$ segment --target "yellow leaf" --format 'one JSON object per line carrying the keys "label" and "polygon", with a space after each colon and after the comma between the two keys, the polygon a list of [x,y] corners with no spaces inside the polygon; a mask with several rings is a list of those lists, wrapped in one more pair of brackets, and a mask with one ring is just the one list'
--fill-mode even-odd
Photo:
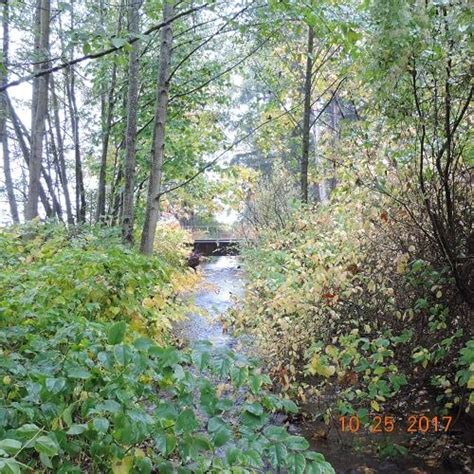
{"label": "yellow leaf", "polygon": [[379,410],[380,412],[380,407],[378,403],[374,400],[372,400],[371,403],[372,410],[373,409],[378,412]]}
{"label": "yellow leaf", "polygon": [[309,366],[309,372],[314,375],[318,374],[327,378],[328,378],[335,374],[336,370],[336,366],[326,366],[321,360],[319,355],[315,354],[312,359]]}
{"label": "yellow leaf", "polygon": [[142,303],[145,308],[149,308],[153,307],[153,300],[150,298],[148,297],[144,299]]}
{"label": "yellow leaf", "polygon": [[328,345],[325,349],[326,354],[334,358],[337,357],[338,353],[338,351],[336,347],[332,345]]}
{"label": "yellow leaf", "polygon": [[468,381],[467,386],[468,389],[474,389],[474,375],[471,375]]}
{"label": "yellow leaf", "polygon": [[138,448],[135,448],[134,451],[134,456],[137,458],[143,458],[145,457],[145,453],[142,449]]}
{"label": "yellow leaf", "polygon": [[111,467],[113,474],[128,474],[132,469],[134,460],[133,456],[127,456],[122,459],[114,458],[112,462],[112,466]]}

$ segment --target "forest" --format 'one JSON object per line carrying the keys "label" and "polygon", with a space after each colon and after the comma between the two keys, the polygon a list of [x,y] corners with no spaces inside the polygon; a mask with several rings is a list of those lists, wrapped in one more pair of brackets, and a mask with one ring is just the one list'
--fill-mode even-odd
{"label": "forest", "polygon": [[252,473],[329,474],[474,473],[474,219],[472,115],[474,10],[469,0],[0,0],[1,22],[0,73],[0,473]]}

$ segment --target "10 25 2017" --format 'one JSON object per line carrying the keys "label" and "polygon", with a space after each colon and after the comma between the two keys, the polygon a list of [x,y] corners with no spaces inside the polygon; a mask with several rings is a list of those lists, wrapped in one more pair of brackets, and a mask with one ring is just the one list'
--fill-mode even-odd
{"label": "10 25 2017", "polygon": [[409,433],[446,432],[450,430],[452,423],[453,416],[437,416],[418,414],[413,414],[401,419],[388,415],[375,415],[371,417],[368,424],[362,423],[359,417],[355,415],[349,416],[339,416],[339,429],[343,432],[347,432],[356,433],[362,431],[366,431],[370,433],[390,433],[400,429]]}

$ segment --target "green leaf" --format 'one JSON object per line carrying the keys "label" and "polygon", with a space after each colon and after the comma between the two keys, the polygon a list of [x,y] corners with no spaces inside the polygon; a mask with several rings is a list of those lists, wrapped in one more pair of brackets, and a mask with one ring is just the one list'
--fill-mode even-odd
{"label": "green leaf", "polygon": [[149,338],[145,337],[141,337],[134,340],[133,344],[135,348],[139,350],[148,351],[150,347],[155,346],[155,343]]}
{"label": "green leaf", "polygon": [[329,463],[325,461],[308,461],[306,467],[305,474],[335,474],[335,471]]}
{"label": "green leaf", "polygon": [[83,45],[83,54],[86,55],[90,54],[92,50],[91,45],[87,42],[86,41]]}
{"label": "green leaf", "polygon": [[50,469],[53,469],[53,465],[48,455],[44,453],[40,453],[40,455],[39,455],[41,463],[46,467]]}
{"label": "green leaf", "polygon": [[14,439],[10,439],[9,438],[1,440],[0,441],[0,449],[1,449],[10,454],[15,454],[21,449],[22,445],[23,444],[19,441]]}
{"label": "green leaf", "polygon": [[325,462],[325,460],[324,456],[320,453],[313,451],[308,451],[304,453],[305,458],[308,460],[310,460],[320,462]]}
{"label": "green leaf", "polygon": [[254,429],[258,427],[260,427],[265,423],[266,419],[267,418],[262,415],[258,416],[251,413],[247,411],[244,411],[241,415],[241,420],[244,426],[248,428]]}
{"label": "green leaf", "polygon": [[226,458],[227,462],[231,465],[235,464],[238,460],[241,453],[242,452],[238,449],[234,447],[230,447],[226,452]]}
{"label": "green leaf", "polygon": [[264,411],[262,405],[258,403],[249,403],[244,405],[244,410],[257,416],[262,415]]}
{"label": "green leaf", "polygon": [[40,429],[37,425],[33,424],[24,424],[16,430],[16,436],[17,436],[23,439],[31,439]]}
{"label": "green leaf", "polygon": [[157,465],[157,472],[161,474],[173,474],[175,471],[174,467],[172,463],[168,461],[164,461]]}
{"label": "green leaf", "polygon": [[127,42],[127,40],[123,38],[115,37],[117,38],[112,38],[112,41],[111,39],[112,45],[116,48],[120,48],[124,46]]}
{"label": "green leaf", "polygon": [[285,428],[280,426],[275,426],[271,425],[271,426],[266,427],[263,432],[266,437],[271,441],[276,442],[280,442],[288,439],[289,435]]}
{"label": "green leaf", "polygon": [[82,379],[86,380],[90,378],[92,374],[91,373],[90,371],[84,368],[78,367],[72,367],[74,368],[70,368],[67,372],[68,377],[75,379]]}
{"label": "green leaf", "polygon": [[134,471],[135,471],[139,474],[149,474],[152,472],[153,466],[152,461],[147,457],[140,457],[135,459],[134,467]]}
{"label": "green leaf", "polygon": [[227,423],[220,417],[215,416],[215,417],[210,418],[208,422],[208,431],[211,433],[215,432],[224,427],[228,427]]}
{"label": "green leaf", "polygon": [[16,460],[12,459],[0,459],[0,472],[3,474],[21,474],[20,466]]}
{"label": "green leaf", "polygon": [[109,427],[109,423],[108,419],[101,417],[93,419],[93,426],[96,431],[100,433],[106,433]]}
{"label": "green leaf", "polygon": [[220,447],[222,446],[230,440],[232,436],[232,433],[230,429],[223,427],[222,427],[215,432],[212,438],[213,443],[215,447]]}
{"label": "green leaf", "polygon": [[121,410],[121,405],[117,402],[114,400],[109,399],[97,405],[97,407],[96,407],[98,411],[103,411],[113,413],[117,413]]}
{"label": "green leaf", "polygon": [[298,413],[299,410],[297,405],[291,400],[287,399],[283,399],[282,401],[281,399],[281,405],[284,411],[294,414]]}
{"label": "green leaf", "polygon": [[131,362],[132,358],[132,353],[130,347],[126,345],[117,345],[114,349],[114,355],[116,360],[119,364],[124,366],[129,364]]}
{"label": "green leaf", "polygon": [[261,387],[263,381],[263,377],[256,375],[251,375],[249,379],[249,384],[251,391],[253,394],[257,394],[259,391]]}
{"label": "green leaf", "polygon": [[66,434],[71,435],[78,435],[83,433],[84,432],[88,429],[88,426],[85,424],[72,424],[71,426],[66,433]]}
{"label": "green leaf", "polygon": [[78,402],[74,402],[65,409],[62,414],[62,417],[67,426],[70,427],[72,424],[72,415],[77,403]]}
{"label": "green leaf", "polygon": [[187,408],[180,413],[176,421],[176,431],[179,433],[188,433],[195,430],[198,426],[198,423],[194,414],[193,409]]}
{"label": "green leaf", "polygon": [[59,446],[56,441],[48,436],[39,436],[35,441],[35,446],[34,444],[35,450],[39,453],[43,453],[49,456],[55,456],[59,451]]}
{"label": "green leaf", "polygon": [[291,474],[303,474],[305,470],[306,465],[306,461],[303,455],[299,453],[293,453],[288,456],[287,462],[288,466],[288,473]]}
{"label": "green leaf", "polygon": [[289,449],[294,450],[301,451],[305,450],[309,448],[309,444],[307,440],[303,437],[299,436],[289,436],[285,443],[288,448]]}
{"label": "green leaf", "polygon": [[286,461],[288,454],[287,449],[285,445],[280,443],[272,444],[268,449],[268,455],[271,463],[274,468],[280,468],[286,465]]}
{"label": "green leaf", "polygon": [[257,451],[253,450],[248,450],[244,452],[243,451],[242,456],[247,464],[248,463],[251,467],[259,468],[263,466],[263,462],[261,457],[259,453]]}
{"label": "green leaf", "polygon": [[112,345],[120,344],[123,340],[127,329],[127,324],[123,321],[119,321],[111,326],[109,329],[108,334],[108,343]]}
{"label": "green leaf", "polygon": [[176,437],[171,433],[167,433],[163,432],[158,434],[155,438],[155,446],[163,455],[167,457],[173,452],[176,447],[177,443]]}
{"label": "green leaf", "polygon": [[49,378],[47,379],[46,380],[46,387],[49,392],[55,394],[61,392],[66,385],[66,379],[62,378]]}

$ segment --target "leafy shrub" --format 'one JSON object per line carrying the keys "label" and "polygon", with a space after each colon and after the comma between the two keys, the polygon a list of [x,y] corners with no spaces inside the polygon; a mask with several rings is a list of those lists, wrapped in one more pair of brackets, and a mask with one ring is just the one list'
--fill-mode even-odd
{"label": "leafy shrub", "polygon": [[[422,386],[431,390],[440,411],[449,411],[455,404],[462,405],[464,386],[472,387],[472,367],[468,354],[470,332],[469,307],[455,298],[456,288],[448,269],[431,257],[429,243],[416,229],[408,224],[405,212],[366,189],[355,186],[347,193],[342,184],[331,204],[299,212],[280,230],[263,229],[257,240],[244,251],[244,262],[249,281],[243,307],[233,312],[230,322],[235,328],[251,332],[256,338],[276,379],[286,388],[298,387],[307,386],[309,393],[317,393],[321,390],[337,391],[337,406],[341,414],[350,414],[361,409],[360,418],[367,418],[368,410],[381,411],[383,405],[404,396],[405,387]],[[459,350],[468,343],[459,360]]]}
{"label": "leafy shrub", "polygon": [[[182,472],[221,472],[232,469],[236,472],[249,472],[270,462],[275,468],[287,466],[290,472],[320,472],[333,472],[322,456],[307,450],[308,444],[304,438],[290,435],[281,427],[269,425],[269,411],[277,409],[297,410],[293,403],[268,394],[263,389],[268,381],[254,365],[230,353],[212,355],[208,346],[202,344],[187,354],[169,346],[161,347],[150,339],[129,334],[125,323],[94,323],[80,318],[65,325],[56,320],[54,335],[28,326],[13,326],[0,332],[1,345],[9,348],[0,355],[0,374],[2,398],[0,409],[0,471],[18,473],[25,464],[33,468],[47,468],[57,472],[104,472],[112,468],[112,472],[174,472],[178,466],[187,466]],[[221,394],[212,381],[211,374],[233,381],[237,387],[247,387],[247,400],[237,407],[231,395]]]}
{"label": "leafy shrub", "polygon": [[177,292],[185,288],[187,273],[176,256],[170,262],[158,257],[146,258],[122,246],[116,233],[99,229],[84,230],[73,236],[60,227],[47,225],[4,230],[0,233],[0,286],[1,290],[0,351],[0,472],[13,473],[29,470],[61,473],[100,472],[128,473],[173,472],[250,472],[270,466],[290,472],[334,472],[321,455],[308,450],[309,444],[304,438],[288,434],[283,427],[271,425],[270,413],[277,410],[297,412],[296,404],[267,392],[270,381],[255,362],[225,351],[215,353],[207,343],[197,344],[192,350],[182,351],[164,343],[170,322],[187,309],[184,302],[176,302]]}
{"label": "leafy shrub", "polygon": [[252,190],[246,197],[246,205],[243,214],[243,218],[247,227],[258,233],[263,229],[271,229],[275,230],[284,228],[287,221],[292,219],[295,212],[299,205],[297,196],[297,191],[292,181],[288,179],[288,170],[285,170],[281,162],[277,162],[274,166],[274,171],[271,176],[263,177],[254,184]]}
{"label": "leafy shrub", "polygon": [[[188,277],[191,285],[195,277],[184,268],[184,259],[180,257],[179,249],[183,246],[184,233],[176,232],[173,236],[176,255],[169,260],[161,256],[146,257],[121,245],[118,233],[113,230],[93,229],[80,231],[77,235],[69,235],[64,228],[53,225],[14,228],[0,232],[0,292],[2,296],[0,303],[0,313],[4,322],[27,320],[32,324],[43,324],[44,318],[55,318],[59,315],[64,319],[83,317],[92,320],[113,320],[119,318],[130,322],[132,326],[156,337],[169,329],[170,318],[177,318],[184,313],[184,304],[174,297],[178,294],[177,281],[183,286],[182,273]],[[163,255],[168,256],[170,250],[163,250]],[[168,231],[167,238],[173,234]]]}
{"label": "leafy shrub", "polygon": [[175,266],[180,266],[184,260],[189,254],[193,243],[192,238],[188,231],[182,229],[179,225],[167,224],[161,224],[157,226],[155,238],[155,255],[159,256],[165,261]]}

